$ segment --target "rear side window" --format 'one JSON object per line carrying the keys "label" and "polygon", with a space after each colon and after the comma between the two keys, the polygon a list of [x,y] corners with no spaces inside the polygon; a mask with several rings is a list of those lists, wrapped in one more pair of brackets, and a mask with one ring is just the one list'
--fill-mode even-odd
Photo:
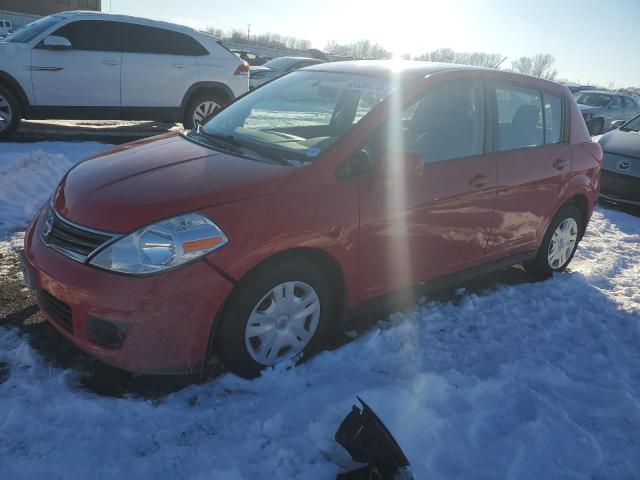
{"label": "rear side window", "polygon": [[622,108],[622,102],[621,97],[615,96],[617,97],[613,97],[609,106],[609,108],[615,108],[617,109]]}
{"label": "rear side window", "polygon": [[544,140],[541,93],[535,90],[511,85],[497,85],[496,90],[497,109],[498,117],[497,140],[497,150],[502,151],[544,145]]}
{"label": "rear side window", "polygon": [[121,51],[122,46],[118,32],[118,25],[116,22],[92,20],[83,20],[70,23],[63,26],[54,32],[53,35],[64,37],[70,41],[73,49],[78,50],[103,51],[113,51],[117,52]]}
{"label": "rear side window", "polygon": [[563,97],[545,93],[543,93],[544,106],[545,144],[556,144],[562,142],[563,110]]}
{"label": "rear side window", "polygon": [[624,97],[624,108],[627,109],[632,109],[636,108],[636,106],[634,102],[629,98],[628,97]]}
{"label": "rear side window", "polygon": [[[459,81],[437,86],[431,89],[415,103],[406,108],[402,114],[402,129],[406,149],[421,154],[428,163],[482,154],[484,150],[485,132],[485,100],[483,84],[476,82]],[[389,128],[399,128],[391,124]]]}
{"label": "rear side window", "polygon": [[126,40],[125,45],[125,51],[133,53],[163,54],[172,55],[197,56],[206,55],[209,53],[201,44],[191,37],[182,33],[160,28],[130,24],[123,24],[124,36]]}

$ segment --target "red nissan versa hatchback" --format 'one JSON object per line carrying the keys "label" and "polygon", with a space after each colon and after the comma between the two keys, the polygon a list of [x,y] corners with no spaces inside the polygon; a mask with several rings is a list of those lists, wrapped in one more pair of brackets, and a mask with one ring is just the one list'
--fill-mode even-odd
{"label": "red nissan versa hatchback", "polygon": [[321,64],[286,75],[238,99],[197,130],[130,143],[72,167],[27,232],[24,259],[26,275],[48,320],[74,344],[105,362],[138,373],[182,373],[202,368],[214,352],[232,371],[244,376],[255,376],[262,368],[316,349],[323,336],[351,308],[408,286],[439,284],[518,263],[540,278],[564,269],[570,261],[590,219],[598,193],[602,151],[598,143],[593,143],[569,89],[556,83],[495,70],[421,62],[365,61]]}

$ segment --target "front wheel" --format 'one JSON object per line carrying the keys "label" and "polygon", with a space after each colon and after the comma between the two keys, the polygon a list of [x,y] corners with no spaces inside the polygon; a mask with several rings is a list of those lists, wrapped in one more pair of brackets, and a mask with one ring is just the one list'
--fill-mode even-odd
{"label": "front wheel", "polygon": [[563,271],[568,265],[576,252],[582,226],[582,222],[579,210],[572,206],[564,206],[556,215],[549,226],[538,251],[536,258],[529,262],[524,263],[525,270],[533,276],[540,279],[548,278],[552,273]]}
{"label": "front wheel", "polygon": [[216,348],[226,366],[235,373],[243,377],[256,377],[263,368],[316,351],[325,335],[333,310],[333,304],[330,286],[322,270],[304,258],[261,269],[239,284],[224,310],[216,336]]}

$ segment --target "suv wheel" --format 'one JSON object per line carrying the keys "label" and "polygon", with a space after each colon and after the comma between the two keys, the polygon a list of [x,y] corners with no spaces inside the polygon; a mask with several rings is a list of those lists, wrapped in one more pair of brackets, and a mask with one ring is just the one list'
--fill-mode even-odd
{"label": "suv wheel", "polygon": [[226,366],[235,373],[243,377],[255,377],[264,368],[283,361],[312,353],[318,349],[327,329],[333,309],[330,285],[322,271],[316,266],[308,261],[297,259],[288,261],[274,267],[264,268],[239,285],[226,306],[216,334],[216,349]]}
{"label": "suv wheel", "polygon": [[529,262],[524,263],[525,270],[536,278],[543,279],[551,276],[553,272],[559,272],[564,270],[570,262],[576,252],[582,226],[580,213],[577,208],[570,206],[565,206],[557,213],[546,232],[537,255],[535,259]]}
{"label": "suv wheel", "polygon": [[224,103],[216,94],[210,93],[202,93],[204,94],[199,94],[190,100],[184,113],[183,126],[188,129],[194,128],[198,125],[205,123],[210,118],[219,110]]}
{"label": "suv wheel", "polygon": [[17,100],[11,92],[0,86],[0,139],[8,137],[16,130],[20,121],[20,108]]}

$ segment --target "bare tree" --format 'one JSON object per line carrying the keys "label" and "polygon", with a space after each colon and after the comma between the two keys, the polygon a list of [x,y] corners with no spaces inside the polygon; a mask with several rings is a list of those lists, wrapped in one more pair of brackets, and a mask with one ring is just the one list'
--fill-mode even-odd
{"label": "bare tree", "polygon": [[555,58],[552,54],[538,54],[533,57],[521,57],[513,61],[512,62],[512,70],[516,72],[550,80],[555,80],[558,74],[558,70],[554,68]]}
{"label": "bare tree", "polygon": [[354,43],[346,44],[340,44],[333,40],[328,42],[325,47],[325,52],[331,54],[345,56],[362,59],[374,59],[391,58],[391,53],[378,44],[374,43],[367,39],[363,39]]}
{"label": "bare tree", "polygon": [[417,60],[421,60],[439,62],[461,64],[489,67],[494,67],[499,64],[503,57],[500,53],[468,52],[456,52],[448,48],[443,48],[422,54],[414,58]]}

